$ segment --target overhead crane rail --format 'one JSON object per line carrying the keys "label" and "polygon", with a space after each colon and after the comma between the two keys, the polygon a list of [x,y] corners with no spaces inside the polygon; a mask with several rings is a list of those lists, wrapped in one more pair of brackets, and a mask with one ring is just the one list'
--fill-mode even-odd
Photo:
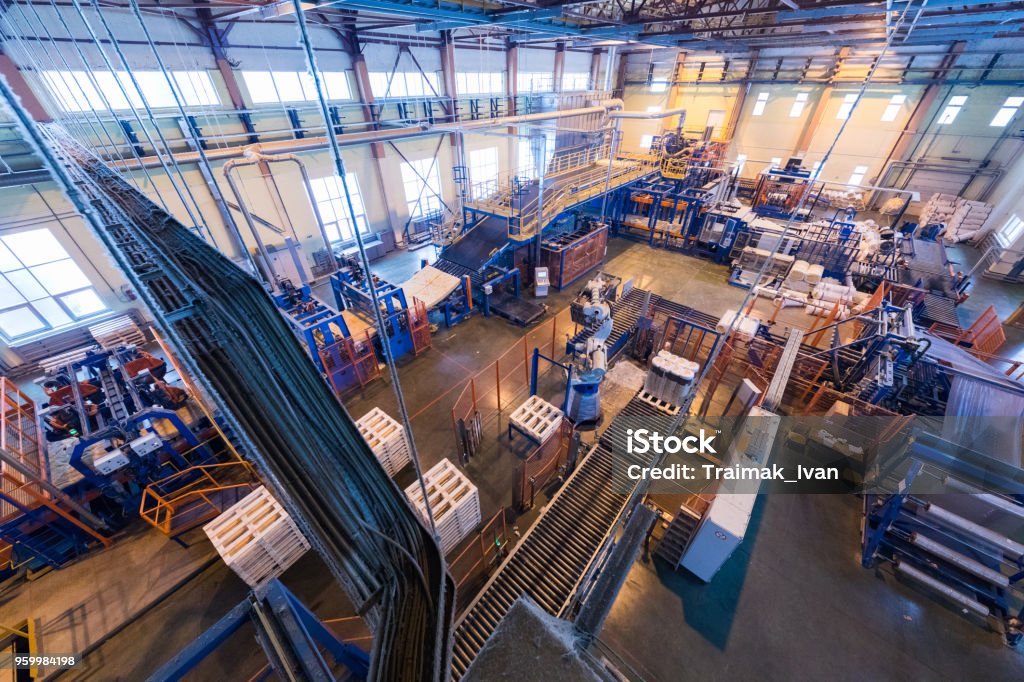
{"label": "overhead crane rail", "polygon": [[52,125],[44,129],[60,172],[67,176],[102,224],[99,235],[150,307],[159,326],[182,346],[179,351],[192,363],[244,451],[279,496],[374,630],[374,647],[369,679],[440,680],[447,674],[454,589],[437,546],[373,456],[351,420],[319,375],[279,311],[259,283],[202,241],[72,139],[62,128]]}

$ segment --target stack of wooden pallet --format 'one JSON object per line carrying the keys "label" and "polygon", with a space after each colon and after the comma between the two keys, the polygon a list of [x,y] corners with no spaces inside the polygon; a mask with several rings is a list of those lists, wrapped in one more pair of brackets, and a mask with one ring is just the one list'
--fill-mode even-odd
{"label": "stack of wooden pallet", "polygon": [[521,432],[540,444],[544,443],[559,430],[562,421],[563,411],[534,394],[517,408],[509,417],[511,425]]}
{"label": "stack of wooden pallet", "polygon": [[411,461],[410,448],[402,425],[379,408],[375,407],[356,422],[357,427],[378,460],[389,476],[393,477]]}
{"label": "stack of wooden pallet", "polygon": [[311,547],[285,510],[264,487],[260,486],[203,527],[204,531],[226,564],[253,589],[261,588],[274,578],[278,577]]}
{"label": "stack of wooden pallet", "polygon": [[111,349],[125,345],[143,346],[147,341],[145,334],[128,315],[124,315],[89,327],[89,331],[92,336],[101,347]]}
{"label": "stack of wooden pallet", "polygon": [[[440,540],[442,551],[447,554],[480,525],[481,513],[477,488],[449,459],[444,459],[424,474],[424,479],[434,520]],[[418,481],[406,488],[405,494],[425,523],[427,518],[422,489]]]}

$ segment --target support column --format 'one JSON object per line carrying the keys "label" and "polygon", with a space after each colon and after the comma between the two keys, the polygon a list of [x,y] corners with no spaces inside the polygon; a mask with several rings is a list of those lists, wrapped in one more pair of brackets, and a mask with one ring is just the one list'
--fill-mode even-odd
{"label": "support column", "polygon": [[22,105],[34,120],[38,122],[48,122],[52,120],[48,113],[25,80],[20,70],[7,53],[0,48],[0,73],[5,77],[13,92],[19,97]]}
{"label": "support column", "polygon": [[565,64],[565,43],[560,41],[557,45],[555,55],[553,71],[553,91],[556,93],[561,93],[563,89],[562,85],[563,81]]}
{"label": "support column", "polygon": [[248,143],[253,144],[259,143],[259,139],[249,114],[234,71],[228,59],[225,51],[227,34],[231,27],[222,31],[217,28],[210,9],[206,8],[197,8],[197,17],[203,29],[203,35],[213,54],[218,71],[221,75],[233,107],[238,112],[238,117],[248,135]]}
{"label": "support column", "polygon": [[518,47],[515,43],[506,42],[506,81],[507,115],[512,116],[517,115],[516,99],[518,95]]}
{"label": "support column", "polygon": [[[374,113],[374,100],[365,59],[361,52],[355,30],[337,34],[351,60],[357,95],[367,127],[372,130],[377,130],[381,127]],[[404,222],[396,213],[393,202],[387,191],[388,184],[383,167],[386,161],[383,143],[371,142],[369,146],[376,171],[378,196],[382,198],[389,226],[397,240],[401,238],[404,230]],[[368,205],[372,205],[372,200],[369,196],[363,199]]]}
{"label": "support column", "polygon": [[601,78],[602,49],[593,49],[591,55],[591,60],[589,84],[589,90],[598,90]]}
{"label": "support column", "polygon": [[722,138],[728,142],[731,142],[745,105],[745,101],[750,89],[750,77],[755,68],[759,53],[759,51],[755,49],[750,51],[750,59],[744,81],[740,86],[735,96],[733,106],[730,111],[729,116],[724,128]]}
{"label": "support column", "polygon": [[812,111],[805,124],[790,156],[795,157],[803,157],[807,153],[823,117],[826,109],[834,91],[834,77],[838,72],[849,53],[849,47],[842,47],[839,52],[830,72],[827,83],[819,94]]}
{"label": "support column", "polygon": [[883,164],[879,179],[884,178],[891,163],[895,161],[902,161],[907,154],[917,147],[919,141],[919,134],[923,133],[928,127],[928,118],[933,106],[943,87],[943,81],[962,53],[966,45],[965,41],[958,41],[953,43],[937,69],[933,74],[933,82],[927,86],[921,98],[914,108],[910,118]]}
{"label": "support column", "polygon": [[[668,109],[674,109],[682,106],[683,95],[682,74],[685,61],[685,53],[681,49],[677,54],[673,70],[668,101]],[[679,116],[663,119],[661,123],[662,128],[662,132],[669,129],[681,128],[685,122],[685,114]]]}
{"label": "support column", "polygon": [[[617,67],[613,91],[613,96],[620,99],[624,97],[624,90],[626,82],[626,77],[629,54],[628,52],[624,52],[620,55]],[[609,69],[612,67],[610,63]]]}
{"label": "support column", "polygon": [[457,100],[458,96],[455,63],[454,44],[452,38],[452,33],[449,29],[440,32],[441,39],[440,50],[440,59],[444,92],[448,99],[448,109],[449,121],[457,121],[458,112],[457,107]]}

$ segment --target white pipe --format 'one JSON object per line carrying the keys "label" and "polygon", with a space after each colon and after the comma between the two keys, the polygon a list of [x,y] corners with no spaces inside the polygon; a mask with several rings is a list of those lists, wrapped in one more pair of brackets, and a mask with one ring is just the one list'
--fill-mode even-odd
{"label": "white pipe", "polygon": [[999,549],[1007,558],[1017,561],[1024,556],[1024,545],[982,526],[931,503],[927,503],[923,506],[925,513],[946,524],[982,540]]}
{"label": "white pipe", "polygon": [[990,615],[990,609],[972,597],[949,586],[939,580],[904,562],[897,560],[896,565],[897,571],[926,585],[939,592],[964,607],[982,616]]}
{"label": "white pipe", "polygon": [[943,484],[947,487],[972,495],[974,499],[979,500],[991,506],[1015,516],[1024,519],[1024,507],[998,495],[984,492],[957,479],[948,476],[943,479]]}
{"label": "white pipe", "polygon": [[609,117],[613,119],[642,119],[649,120],[666,118],[675,116],[685,114],[686,108],[675,108],[662,111],[619,111],[614,113],[610,113]]}
{"label": "white pipe", "polygon": [[916,546],[970,573],[991,583],[1005,587],[1009,587],[1009,577],[998,571],[953,550],[932,539],[915,532],[911,534],[911,543]]}

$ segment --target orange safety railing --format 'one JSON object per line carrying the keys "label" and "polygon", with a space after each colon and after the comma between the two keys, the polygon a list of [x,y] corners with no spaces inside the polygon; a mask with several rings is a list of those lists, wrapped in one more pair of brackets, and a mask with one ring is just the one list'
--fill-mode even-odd
{"label": "orange safety railing", "polygon": [[448,568],[456,585],[459,611],[471,602],[490,574],[501,562],[506,555],[509,541],[505,509],[501,508],[477,533],[477,537],[471,542],[456,556],[448,562]]}
{"label": "orange safety railing", "polygon": [[247,461],[234,461],[226,463],[201,465],[183,470],[151,484],[145,488],[140,505],[140,516],[145,520],[169,536],[179,535],[215,517],[243,496],[260,485],[254,469]]}
{"label": "orange safety railing", "polygon": [[40,437],[34,402],[9,379],[5,377],[0,377],[0,448],[15,456],[24,464],[30,467],[44,479],[44,472],[40,465]]}
{"label": "orange safety railing", "polygon": [[[369,330],[365,330],[363,338],[357,339],[353,337],[344,338],[334,343],[320,347],[318,351],[329,384],[339,398],[358,388],[361,388],[380,376],[380,367]],[[426,319],[425,310],[422,319]]]}
{"label": "orange safety railing", "polygon": [[[574,333],[576,328],[568,307],[532,329],[521,339],[510,346],[493,362],[471,376],[462,384],[456,384],[451,390],[459,390],[451,410],[451,424],[462,453],[462,438],[458,424],[484,424],[519,405],[529,391],[532,357],[535,347],[544,356],[556,359],[563,357],[565,340]],[[556,368],[548,363],[542,363],[539,368],[538,385]],[[544,397],[557,405],[561,405],[561,397],[553,394]]]}
{"label": "orange safety railing", "polygon": [[517,467],[518,473],[513,497],[514,503],[522,511],[534,507],[534,496],[536,491],[543,488],[561,469],[565,465],[574,429],[573,424],[567,419],[563,417],[559,431],[538,447]]}

